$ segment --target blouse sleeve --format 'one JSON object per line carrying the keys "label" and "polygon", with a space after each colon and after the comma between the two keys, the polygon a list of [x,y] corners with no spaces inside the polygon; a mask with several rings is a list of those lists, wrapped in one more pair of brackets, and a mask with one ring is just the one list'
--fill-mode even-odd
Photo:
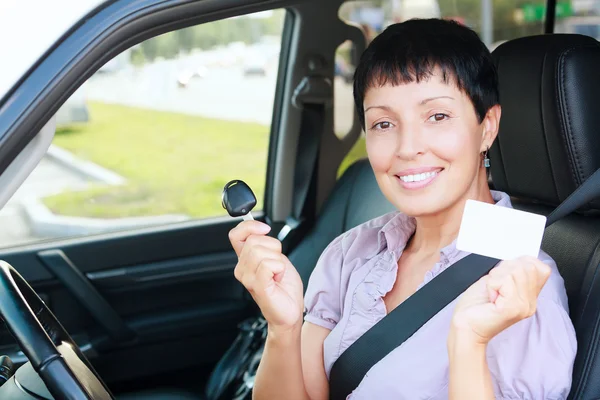
{"label": "blouse sleeve", "polygon": [[332,330],[340,320],[342,314],[341,285],[342,264],[343,260],[341,238],[341,236],[332,242],[323,252],[318,261],[309,279],[304,300],[306,313],[305,316],[305,321],[321,326],[327,329]]}

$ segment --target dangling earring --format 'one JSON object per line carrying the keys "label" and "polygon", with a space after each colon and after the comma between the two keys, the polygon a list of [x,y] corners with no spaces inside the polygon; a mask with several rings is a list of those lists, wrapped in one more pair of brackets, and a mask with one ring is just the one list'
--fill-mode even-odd
{"label": "dangling earring", "polygon": [[485,151],[483,160],[483,164],[485,168],[489,168],[490,166],[490,160],[488,156],[488,152],[489,148],[488,146]]}

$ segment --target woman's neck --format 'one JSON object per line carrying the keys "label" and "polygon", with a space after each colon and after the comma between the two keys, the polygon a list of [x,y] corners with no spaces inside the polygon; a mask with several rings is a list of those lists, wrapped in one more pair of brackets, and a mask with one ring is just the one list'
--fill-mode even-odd
{"label": "woman's neck", "polygon": [[464,197],[448,208],[436,214],[417,217],[415,233],[409,243],[406,250],[411,253],[419,253],[425,255],[434,255],[454,241],[458,235],[465,205],[468,198],[493,204],[495,203],[486,181],[484,185],[478,185],[470,191],[466,193]]}

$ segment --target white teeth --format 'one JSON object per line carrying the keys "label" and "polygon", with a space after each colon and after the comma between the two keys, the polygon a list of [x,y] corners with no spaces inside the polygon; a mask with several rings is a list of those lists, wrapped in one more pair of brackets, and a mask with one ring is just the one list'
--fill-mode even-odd
{"label": "white teeth", "polygon": [[425,173],[410,175],[401,176],[400,179],[404,182],[417,182],[425,180],[437,175],[437,172],[429,172]]}

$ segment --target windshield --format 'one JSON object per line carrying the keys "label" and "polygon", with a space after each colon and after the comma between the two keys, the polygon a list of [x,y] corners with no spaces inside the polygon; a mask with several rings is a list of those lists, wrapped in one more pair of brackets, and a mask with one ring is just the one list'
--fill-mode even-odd
{"label": "windshield", "polygon": [[1,0],[0,5],[0,57],[3,61],[2,70],[0,77],[0,100],[20,78],[41,56],[48,49],[72,26],[84,16],[106,0],[56,0],[50,1],[28,0]]}

